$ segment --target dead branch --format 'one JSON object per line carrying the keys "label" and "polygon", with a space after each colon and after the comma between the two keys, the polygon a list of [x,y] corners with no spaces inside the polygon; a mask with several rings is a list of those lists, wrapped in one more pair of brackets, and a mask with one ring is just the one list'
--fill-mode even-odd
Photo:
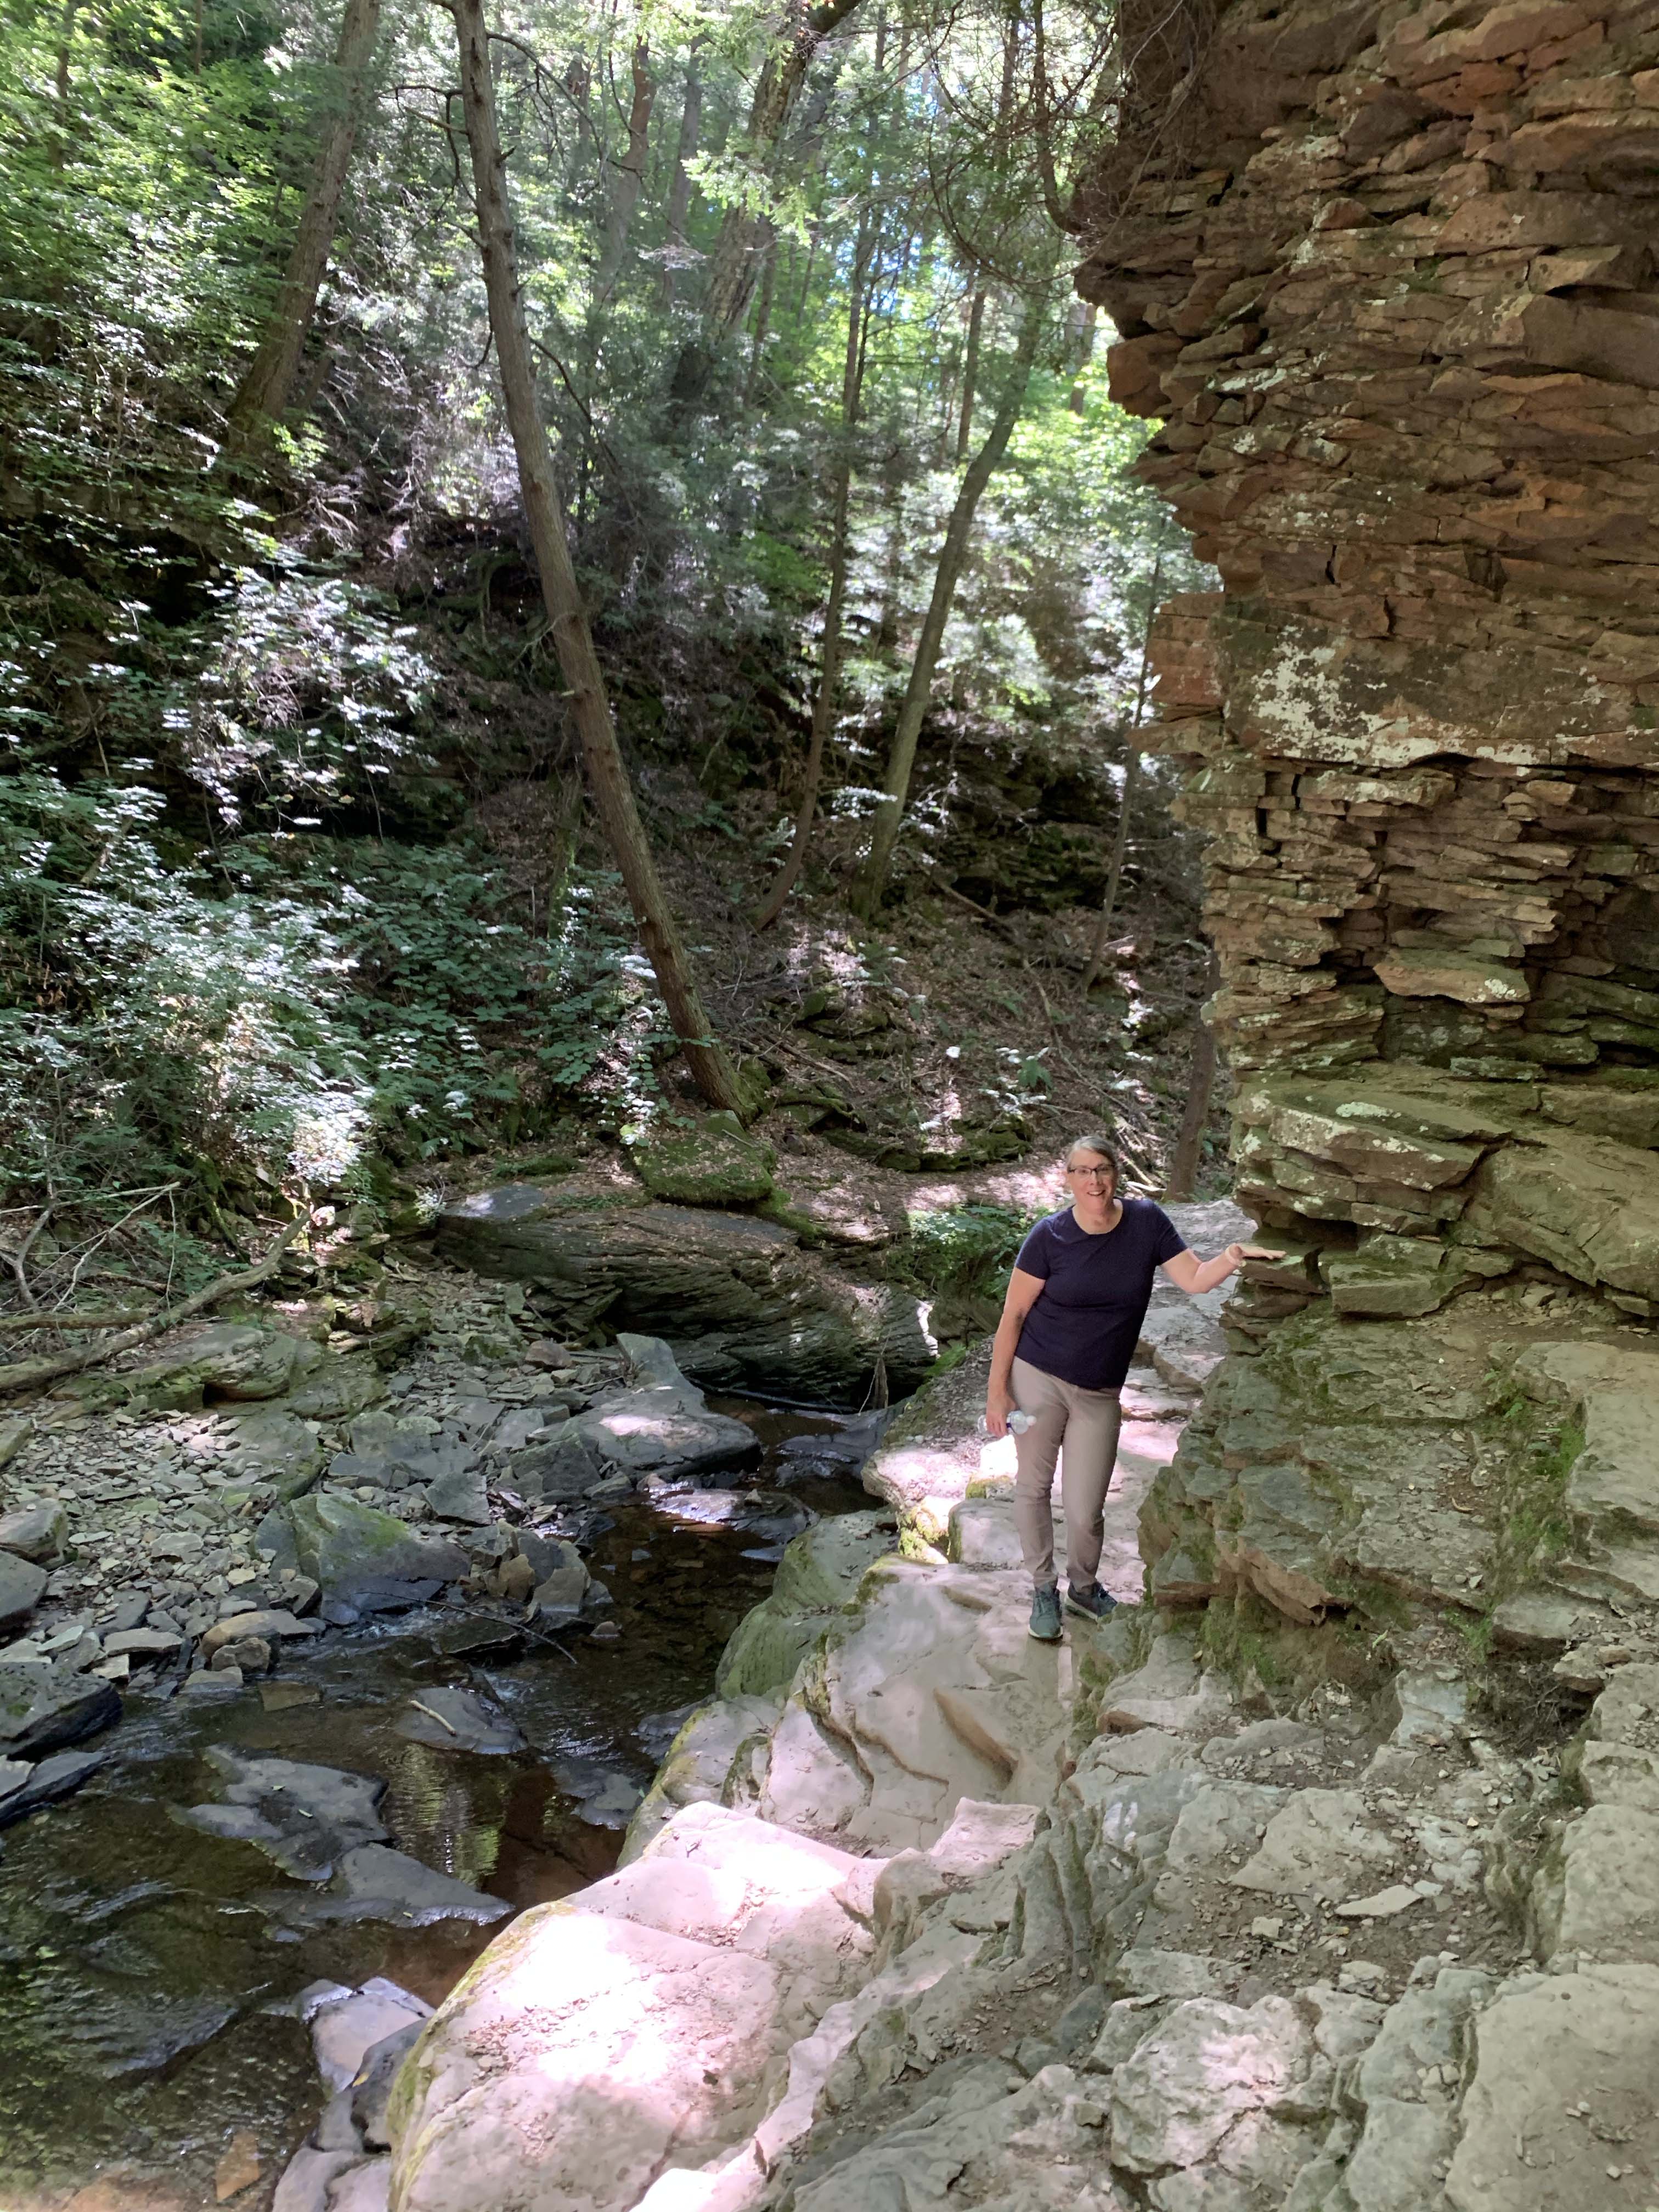
{"label": "dead branch", "polygon": [[234,1294],[258,1285],[275,1272],[287,1249],[308,1223],[309,1211],[301,1211],[252,1268],[222,1278],[173,1306],[163,1309],[134,1327],[123,1329],[102,1343],[52,1357],[0,1366],[0,1395],[9,1395],[99,1364],[118,1353],[161,1334],[184,1320]]}

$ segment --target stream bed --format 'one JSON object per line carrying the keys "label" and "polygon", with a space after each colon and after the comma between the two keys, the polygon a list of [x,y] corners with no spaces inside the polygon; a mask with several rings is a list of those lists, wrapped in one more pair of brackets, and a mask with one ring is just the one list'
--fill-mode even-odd
{"label": "stream bed", "polygon": [[[389,1784],[380,1814],[393,1847],[518,1909],[573,1893],[613,1867],[628,1814],[690,1707],[710,1694],[720,1650],[745,1613],[769,1593],[786,1528],[751,1525],[734,1491],[697,1489],[608,1508],[576,1533],[595,1579],[611,1593],[604,1633],[514,1638],[484,1612],[444,1604],[331,1636],[228,1702],[137,1692],[120,1726],[94,1742],[108,1761],[78,1794],[0,1835],[0,2211],[173,2212],[216,2203],[215,2171],[234,2140],[261,2172],[234,2200],[240,2212],[259,2208],[324,2101],[307,2037],[292,2002],[308,1984],[386,1976],[435,2003],[497,1930],[453,1919],[412,1928],[365,1922],[286,1927],[267,1900],[289,1885],[258,1850],[179,1824],[173,1812],[217,1796],[203,1754],[214,1746],[380,1776]],[[755,1430],[764,1456],[742,1487],[781,1491],[812,1516],[870,1509],[857,1469],[873,1442],[870,1422],[720,1402]],[[517,1723],[529,1750],[483,1756],[410,1741],[394,1725],[411,1698],[445,1684],[471,1688]]]}

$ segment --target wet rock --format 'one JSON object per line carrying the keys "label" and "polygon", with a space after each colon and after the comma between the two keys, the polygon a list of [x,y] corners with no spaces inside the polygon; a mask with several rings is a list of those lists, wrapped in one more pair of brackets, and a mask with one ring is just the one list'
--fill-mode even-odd
{"label": "wet rock", "polygon": [[261,1637],[245,1636],[221,1646],[208,1664],[214,1671],[234,1671],[242,1680],[269,1673],[273,1663],[274,1655],[271,1644]]}
{"label": "wet rock", "polygon": [[47,1756],[32,1765],[24,1761],[0,1761],[0,1826],[7,1825],[74,1793],[107,1763],[107,1753],[61,1752]]}
{"label": "wet rock", "polygon": [[0,1666],[0,1759],[38,1759],[46,1753],[78,1741],[116,1723],[121,1716],[120,1697],[110,1683],[82,1674],[60,1661],[37,1667]]}
{"label": "wet rock", "polygon": [[518,1752],[526,1747],[524,1735],[511,1720],[490,1709],[474,1693],[459,1687],[438,1686],[422,1690],[399,1714],[395,1725],[398,1735],[437,1749],[484,1754],[501,1754]]}
{"label": "wet rock", "polygon": [[[423,2019],[418,2018],[391,2032],[363,2053],[350,2087],[350,2118],[365,2147],[376,2152],[389,2149],[391,2142],[389,2109],[393,2089],[401,2065],[419,2039]],[[429,2016],[430,2008],[422,2007],[422,2017]]]}
{"label": "wet rock", "polygon": [[124,1630],[112,1630],[103,1638],[102,1650],[108,1657],[125,1656],[139,1662],[157,1661],[178,1652],[183,1646],[180,1634],[155,1627],[136,1627]]}
{"label": "wet rock", "polygon": [[0,1635],[17,1628],[27,1620],[46,1592],[48,1577],[46,1569],[9,1552],[0,1552]]}
{"label": "wet rock", "polygon": [[517,1185],[468,1198],[440,1218],[440,1247],[445,1255],[486,1276],[536,1281],[556,1302],[562,1326],[579,1336],[603,1314],[609,1327],[671,1336],[692,1377],[831,1404],[863,1403],[879,1358],[896,1395],[914,1386],[931,1362],[913,1299],[893,1289],[860,1290],[785,1229],[751,1216],[659,1204],[573,1207],[532,1185]]}
{"label": "wet rock", "polygon": [[62,1556],[68,1531],[68,1516],[64,1505],[56,1501],[48,1501],[0,1515],[0,1551],[40,1565],[52,1565]]}
{"label": "wet rock", "polygon": [[377,1975],[359,1988],[320,2001],[310,2013],[308,2023],[316,2063],[326,2086],[337,2093],[356,2082],[367,2057],[392,2036],[405,2039],[432,2014],[432,2006],[395,1983]]}
{"label": "wet rock", "polygon": [[321,1622],[301,1620],[287,1608],[258,1607],[241,1609],[221,1618],[205,1631],[201,1638],[202,1655],[210,1658],[221,1647],[244,1638],[255,1637],[269,1641],[308,1641],[322,1632]]}
{"label": "wet rock", "polygon": [[592,1584],[589,1572],[574,1545],[564,1540],[542,1540],[538,1548],[538,1559],[546,1571],[533,1587],[533,1617],[546,1621],[575,1618],[580,1612]]}
{"label": "wet rock", "polygon": [[509,1904],[428,1868],[414,1858],[376,1842],[356,1846],[342,1853],[326,1889],[309,1894],[268,1893],[259,1901],[276,1922],[301,1930],[342,1923],[380,1922],[404,1927],[422,1926],[453,1918],[487,1924],[512,1912]]}
{"label": "wet rock", "polygon": [[573,1799],[582,1819],[592,1826],[614,1829],[625,1829],[639,1806],[644,1793],[641,1785],[628,1774],[595,1759],[567,1759],[554,1760],[551,1770],[556,1784],[562,1792]]}
{"label": "wet rock", "polygon": [[451,1541],[416,1536],[403,1521],[353,1500],[321,1493],[295,1500],[283,1510],[292,1537],[296,1566],[319,1584],[327,1599],[371,1610],[386,1609],[398,1604],[398,1585],[439,1584],[463,1578],[469,1568],[465,1553]]}
{"label": "wet rock", "polygon": [[334,1875],[336,1863],[358,1844],[381,1843],[388,1834],[377,1813],[386,1787],[385,1781],[307,1763],[246,1755],[226,1747],[213,1747],[204,1754],[207,1765],[223,1781],[222,1802],[177,1809],[173,1817],[204,1832],[252,1844],[295,1879],[321,1883]]}

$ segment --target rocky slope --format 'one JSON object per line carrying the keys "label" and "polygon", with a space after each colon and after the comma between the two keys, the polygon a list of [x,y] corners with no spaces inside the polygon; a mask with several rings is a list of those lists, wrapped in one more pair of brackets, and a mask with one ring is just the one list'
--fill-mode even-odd
{"label": "rocky slope", "polygon": [[[1653,1933],[1659,1655],[1631,1637],[1565,1725],[1540,1711],[1525,1735],[1494,1706],[1486,1670],[1426,1601],[1389,1641],[1282,1625],[1307,1663],[1301,1680],[1273,1686],[1225,1637],[1231,1607],[1173,1612],[1126,1603],[1103,1628],[1072,1621],[1060,1649],[1030,1642],[1007,1496],[1007,1449],[971,1440],[982,1374],[971,1365],[930,1387],[901,1419],[866,1477],[904,1516],[896,1553],[872,1517],[820,1526],[792,1544],[774,1596],[729,1647],[716,1701],[690,1719],[633,1827],[621,1871],[578,1896],[523,1916],[410,2040],[376,2147],[361,2130],[327,2201],[420,2212],[509,2205],[547,2212],[845,2212],[959,2203],[1111,2212],[1376,2212],[1644,2206],[1659,2187],[1659,2138],[1645,2085],[1659,2052],[1659,1953]],[[1109,1571],[1126,1601],[1136,1595],[1135,1518],[1152,1519],[1192,1399],[1142,1366],[1127,1392],[1125,1486],[1109,1509]]]}

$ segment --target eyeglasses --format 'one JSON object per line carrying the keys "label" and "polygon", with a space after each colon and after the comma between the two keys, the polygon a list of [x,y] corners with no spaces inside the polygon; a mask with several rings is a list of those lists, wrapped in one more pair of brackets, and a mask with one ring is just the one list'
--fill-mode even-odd
{"label": "eyeglasses", "polygon": [[1067,1175],[1081,1179],[1109,1183],[1115,1181],[1115,1170],[1109,1168],[1068,1168],[1065,1170]]}

